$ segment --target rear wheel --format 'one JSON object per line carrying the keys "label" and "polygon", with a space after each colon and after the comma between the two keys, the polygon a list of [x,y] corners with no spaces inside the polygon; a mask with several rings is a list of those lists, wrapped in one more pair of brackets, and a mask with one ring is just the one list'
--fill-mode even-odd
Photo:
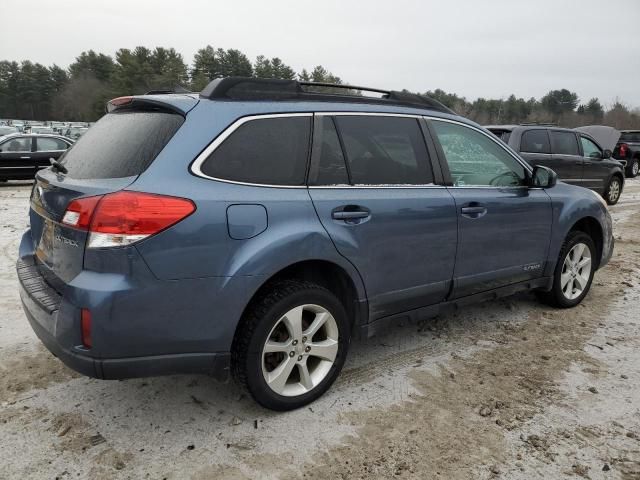
{"label": "rear wheel", "polygon": [[629,162],[627,166],[626,173],[625,171],[627,177],[632,178],[636,177],[640,172],[640,162],[638,158],[634,158],[629,161]]}
{"label": "rear wheel", "polygon": [[321,396],[331,385],[338,375],[345,361],[350,339],[350,330],[347,314],[341,302],[329,291],[318,285],[303,281],[292,280],[275,283],[267,292],[250,306],[236,335],[232,353],[232,370],[235,378],[246,387],[256,401],[265,407],[275,410],[290,410],[306,405]]}
{"label": "rear wheel", "polygon": [[605,193],[605,199],[609,205],[613,205],[617,203],[620,197],[622,189],[622,183],[620,178],[617,175],[612,177]]}
{"label": "rear wheel", "polygon": [[595,270],[596,249],[593,241],[590,236],[583,232],[575,231],[569,233],[561,250],[554,274],[552,289],[548,292],[542,292],[538,295],[545,303],[562,308],[570,308],[580,303],[587,294],[590,288]]}

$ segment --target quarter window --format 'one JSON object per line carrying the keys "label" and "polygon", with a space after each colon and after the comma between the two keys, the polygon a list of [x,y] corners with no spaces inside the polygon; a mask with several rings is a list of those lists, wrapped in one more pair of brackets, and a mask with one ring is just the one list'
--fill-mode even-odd
{"label": "quarter window", "polygon": [[580,138],[583,150],[584,157],[596,158],[599,159],[604,158],[601,150],[594,142],[589,139],[585,137],[581,136]]}
{"label": "quarter window", "polygon": [[303,185],[305,180],[311,124],[311,117],[291,117],[269,118],[251,120],[238,127],[204,162],[200,170],[206,175],[222,179],[250,183],[277,185]]}
{"label": "quarter window", "polygon": [[14,138],[9,140],[5,142],[0,145],[0,151],[4,153],[13,152],[31,152],[32,137],[22,137],[20,138]]}
{"label": "quarter window", "polygon": [[376,116],[339,116],[335,119],[344,148],[351,184],[374,185],[428,184],[433,182],[433,175],[430,169],[428,155],[420,127],[417,119],[411,118]]}
{"label": "quarter window", "polygon": [[571,132],[550,130],[549,133],[551,140],[553,153],[560,155],[580,155],[579,152],[577,140],[575,134]]}
{"label": "quarter window", "polygon": [[495,141],[483,134],[471,128],[457,124],[439,121],[432,121],[439,142],[442,147],[455,186],[516,186],[523,185],[526,179],[525,168],[511,155]]}
{"label": "quarter window", "polygon": [[67,144],[63,141],[55,138],[41,137],[36,139],[36,148],[38,152],[51,151],[60,151],[65,150],[68,148]]}
{"label": "quarter window", "polygon": [[537,153],[550,154],[550,149],[549,138],[546,129],[536,129],[534,130],[529,130],[523,133],[521,143],[520,151],[527,153]]}

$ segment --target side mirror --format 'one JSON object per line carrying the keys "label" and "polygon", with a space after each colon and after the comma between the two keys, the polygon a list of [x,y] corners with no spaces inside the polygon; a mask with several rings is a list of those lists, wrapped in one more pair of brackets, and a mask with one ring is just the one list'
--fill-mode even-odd
{"label": "side mirror", "polygon": [[608,159],[612,157],[612,151],[608,149],[605,149],[603,153],[603,157],[604,159]]}
{"label": "side mirror", "polygon": [[531,186],[538,188],[550,188],[556,185],[557,181],[557,174],[551,169],[547,167],[543,166],[536,165],[534,166],[531,178]]}

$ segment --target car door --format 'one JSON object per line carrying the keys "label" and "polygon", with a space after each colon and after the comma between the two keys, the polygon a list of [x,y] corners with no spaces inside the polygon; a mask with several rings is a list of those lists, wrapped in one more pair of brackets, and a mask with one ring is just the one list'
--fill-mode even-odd
{"label": "car door", "polygon": [[571,131],[550,129],[549,134],[551,146],[553,166],[551,167],[557,174],[559,179],[567,183],[579,185],[583,185],[583,159],[579,147],[576,133]]}
{"label": "car door", "polygon": [[532,166],[540,165],[555,169],[555,165],[552,157],[548,132],[546,128],[533,128],[522,132],[520,138],[520,143],[517,149],[525,160]]}
{"label": "car door", "polygon": [[603,161],[603,150],[592,140],[586,136],[581,134],[580,137],[580,143],[583,159],[583,174],[582,185],[597,191],[603,193],[606,187],[605,183],[608,179],[611,167],[608,163]]}
{"label": "car door", "polygon": [[50,166],[50,158],[57,159],[65,152],[69,145],[61,139],[47,136],[36,136],[36,147],[33,156],[35,171],[37,171],[43,168]]}
{"label": "car door", "polygon": [[33,166],[32,162],[33,138],[29,136],[15,136],[7,139],[0,144],[0,178],[11,179],[24,179],[33,178]]}
{"label": "car door", "polygon": [[458,223],[458,247],[455,261],[453,298],[458,298],[504,286],[537,278],[542,276],[549,248],[552,218],[551,199],[543,189],[527,188],[528,171],[521,160],[514,156],[489,134],[473,126],[450,121],[432,119],[427,122],[436,142],[444,175],[450,179],[448,188],[455,200]]}
{"label": "car door", "polygon": [[457,236],[457,223],[453,198],[444,186],[435,184],[430,158],[435,155],[434,148],[430,154],[423,135],[420,118],[407,116],[352,114],[315,114],[313,151],[309,177],[309,192],[320,220],[339,252],[353,264],[362,276],[369,302],[370,321],[383,317],[437,303],[445,299],[450,290],[454,266]]}

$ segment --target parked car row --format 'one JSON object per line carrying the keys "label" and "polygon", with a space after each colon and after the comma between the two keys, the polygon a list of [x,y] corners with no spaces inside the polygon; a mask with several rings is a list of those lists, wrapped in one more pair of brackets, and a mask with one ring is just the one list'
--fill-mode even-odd
{"label": "parked car row", "polygon": [[12,133],[24,133],[53,134],[62,135],[70,138],[76,140],[85,133],[92,124],[87,122],[60,122],[56,121],[44,122],[38,122],[14,120],[0,120],[0,136]]}

